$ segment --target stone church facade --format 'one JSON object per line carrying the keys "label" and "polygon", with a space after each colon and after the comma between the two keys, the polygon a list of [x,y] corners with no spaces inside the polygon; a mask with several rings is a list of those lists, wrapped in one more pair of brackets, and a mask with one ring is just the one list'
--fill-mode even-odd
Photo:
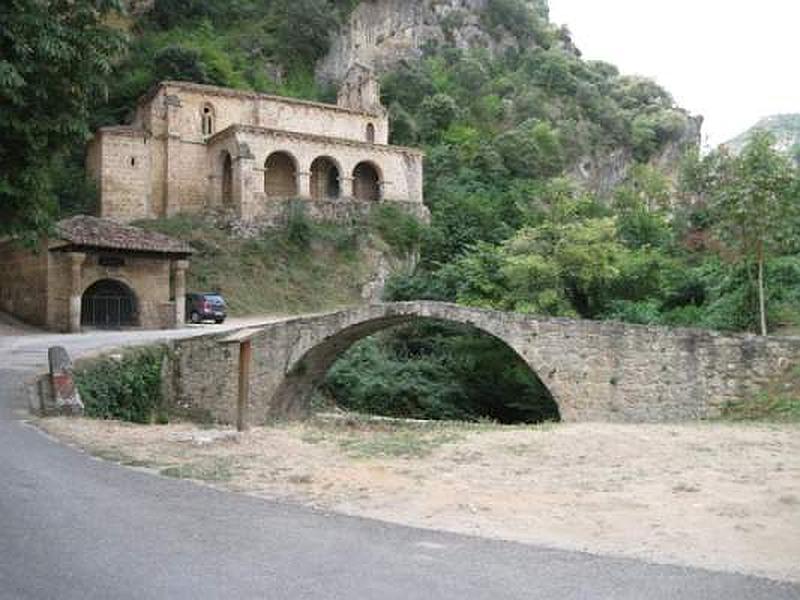
{"label": "stone church facade", "polygon": [[356,65],[350,70],[333,105],[184,82],[163,81],[139,101],[132,125],[101,128],[90,144],[87,156],[87,169],[97,183],[100,201],[99,216],[123,222],[223,209],[244,220],[268,218],[289,200],[303,199],[315,214],[334,211],[343,204],[368,206],[380,202],[396,203],[424,219],[422,151],[389,145],[388,113],[381,104],[378,83],[370,70]]}

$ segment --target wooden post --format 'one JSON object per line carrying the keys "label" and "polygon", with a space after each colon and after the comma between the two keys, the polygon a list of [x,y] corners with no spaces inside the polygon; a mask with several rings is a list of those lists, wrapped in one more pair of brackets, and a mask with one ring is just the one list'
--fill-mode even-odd
{"label": "wooden post", "polygon": [[219,340],[219,344],[239,344],[238,387],[236,411],[236,426],[238,431],[245,431],[249,428],[248,419],[248,413],[250,373],[250,367],[252,356],[252,338],[262,331],[258,328],[250,328],[236,331]]}
{"label": "wooden post", "polygon": [[250,366],[252,350],[251,341],[248,339],[240,343],[239,362],[239,376],[238,391],[237,414],[237,431],[245,431],[248,429],[247,416],[247,409],[249,397],[249,386]]}

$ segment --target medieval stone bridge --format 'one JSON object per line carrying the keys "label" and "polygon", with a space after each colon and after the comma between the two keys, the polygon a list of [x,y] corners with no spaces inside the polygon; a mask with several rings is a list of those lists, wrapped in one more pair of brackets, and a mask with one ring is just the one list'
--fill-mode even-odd
{"label": "medieval stone bridge", "polygon": [[[259,423],[271,418],[299,417],[306,413],[311,393],[337,358],[355,342],[384,329],[424,318],[470,325],[505,342],[528,364],[550,391],[565,421],[604,421],[637,422],[672,421],[715,417],[724,403],[756,393],[765,384],[800,363],[800,338],[781,338],[746,335],[724,335],[709,331],[642,326],[612,322],[549,318],[464,307],[450,304],[424,301],[418,302],[378,304],[327,314],[294,318],[266,325],[251,333],[252,354],[246,411],[248,422]],[[168,395],[177,409],[231,423],[236,421],[239,384],[239,344],[221,343],[224,336],[215,335],[175,342],[173,355],[167,370]]]}

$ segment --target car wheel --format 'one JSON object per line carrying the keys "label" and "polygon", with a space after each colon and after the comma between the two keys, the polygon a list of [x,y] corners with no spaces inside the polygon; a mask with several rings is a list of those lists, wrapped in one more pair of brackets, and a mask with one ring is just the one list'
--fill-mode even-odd
{"label": "car wheel", "polygon": [[217,324],[221,324],[226,320],[223,318],[219,319],[215,319],[215,323]]}
{"label": "car wheel", "polygon": [[190,319],[191,323],[195,324],[199,324],[201,321],[199,313],[196,311],[192,311],[190,317]]}

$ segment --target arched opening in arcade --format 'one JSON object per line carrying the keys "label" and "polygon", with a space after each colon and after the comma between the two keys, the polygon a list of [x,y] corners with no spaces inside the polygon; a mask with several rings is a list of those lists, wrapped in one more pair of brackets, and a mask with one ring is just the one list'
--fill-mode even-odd
{"label": "arched opening in arcade", "polygon": [[136,295],[130,287],[123,282],[113,279],[102,279],[90,285],[84,292],[81,299],[81,326],[108,329],[112,329],[138,326],[139,318]]}
{"label": "arched opening in arcade", "polygon": [[311,191],[311,195],[314,200],[328,200],[340,198],[340,171],[336,164],[331,158],[325,157],[319,157],[314,160],[311,165],[311,174],[310,179]]}
{"label": "arched opening in arcade", "polygon": [[[407,419],[471,421],[488,421],[504,424],[519,424],[561,421],[559,408],[549,389],[519,354],[501,339],[470,325],[426,318],[415,318],[402,324],[386,326],[376,331],[368,324],[361,330],[345,331],[331,337],[308,353],[298,364],[299,371],[290,374],[282,391],[289,391],[282,399],[280,389],[276,397],[277,402],[290,401],[296,390],[312,393],[301,381],[310,377],[314,380],[313,405],[326,410],[334,408],[361,414]],[[293,386],[292,377],[297,377],[300,386]]]}
{"label": "arched opening in arcade", "polygon": [[268,198],[292,198],[297,196],[297,170],[296,163],[293,157],[285,152],[274,152],[266,159],[264,170],[264,190]]}
{"label": "arched opening in arcade", "polygon": [[354,196],[357,200],[366,201],[377,201],[381,199],[381,176],[376,166],[369,162],[361,162],[355,168],[353,172],[353,182]]}

